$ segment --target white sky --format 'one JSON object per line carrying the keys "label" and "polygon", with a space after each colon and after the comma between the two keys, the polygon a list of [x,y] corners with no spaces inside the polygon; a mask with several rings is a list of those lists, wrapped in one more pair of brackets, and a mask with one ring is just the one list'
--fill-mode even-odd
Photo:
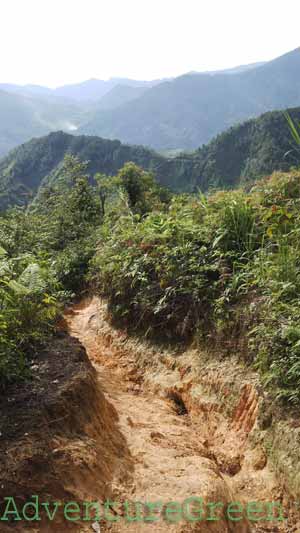
{"label": "white sky", "polygon": [[213,70],[273,58],[298,47],[300,43],[299,27],[300,13],[300,2],[295,0],[111,0],[0,0],[0,41],[1,57],[0,82],[31,83],[54,86],[77,82],[91,78],[107,79],[112,76],[130,77],[137,79],[151,79],[178,75],[191,70]]}

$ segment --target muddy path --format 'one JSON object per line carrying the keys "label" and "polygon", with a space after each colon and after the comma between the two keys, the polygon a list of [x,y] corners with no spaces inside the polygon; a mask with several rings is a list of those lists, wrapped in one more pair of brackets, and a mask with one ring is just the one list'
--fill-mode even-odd
{"label": "muddy path", "polygon": [[[114,502],[111,511],[115,521],[100,521],[101,531],[122,532],[184,532],[194,531],[220,533],[232,532],[243,533],[254,531],[298,531],[278,522],[254,523],[242,520],[234,522],[223,517],[228,504],[235,501],[260,501],[271,502],[281,493],[270,472],[263,467],[262,472],[242,471],[238,469],[236,478],[221,471],[216,456],[216,448],[222,456],[226,443],[235,450],[241,444],[238,440],[234,442],[234,434],[228,434],[226,439],[217,431],[215,444],[209,429],[210,424],[192,419],[180,398],[170,394],[164,397],[148,387],[141,373],[137,371],[135,354],[130,350],[121,348],[126,342],[126,333],[115,330],[110,333],[110,327],[99,314],[99,300],[88,299],[73,307],[65,316],[69,332],[83,344],[96,370],[100,386],[109,402],[118,414],[118,427],[127,443],[131,459],[131,471],[126,480],[118,478],[112,481],[111,490]],[[177,514],[166,513],[166,502],[184,502],[188,497],[203,497],[205,514],[202,522],[175,521]],[[163,502],[163,505],[138,507],[134,502]],[[140,512],[143,517],[143,521],[132,521]],[[79,531],[93,531],[90,525]],[[222,502],[222,506],[214,508],[213,504]],[[132,503],[128,507],[124,507],[125,500]],[[100,531],[94,524],[94,531]],[[188,516],[196,516],[191,512]]]}

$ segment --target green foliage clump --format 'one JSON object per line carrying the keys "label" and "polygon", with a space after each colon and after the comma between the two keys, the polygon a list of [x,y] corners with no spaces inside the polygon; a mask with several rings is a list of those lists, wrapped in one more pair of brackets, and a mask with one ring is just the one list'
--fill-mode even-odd
{"label": "green foliage clump", "polygon": [[26,208],[15,208],[0,216],[0,244],[4,252],[0,259],[0,386],[26,375],[29,358],[36,352],[51,333],[63,304],[86,287],[86,278],[89,264],[95,253],[101,226],[103,231],[107,230],[107,226],[103,225],[106,215],[112,224],[122,219],[122,213],[134,218],[149,212],[154,208],[164,209],[170,199],[166,190],[159,187],[152,176],[133,163],[129,163],[113,178],[99,173],[92,184],[87,173],[88,162],[83,162],[69,153],[65,158],[53,182],[44,185],[30,205]]}
{"label": "green foliage clump", "polygon": [[39,261],[30,254],[25,254],[15,258],[9,258],[5,250],[1,247],[0,270],[1,279],[0,284],[0,389],[8,382],[26,375],[26,355],[32,356],[41,343],[52,330],[59,311],[59,305],[55,293],[57,286],[50,271],[50,264],[45,261]]}
{"label": "green foliage clump", "polygon": [[[94,189],[90,184],[86,172],[87,164],[72,156],[67,156],[55,186],[44,188],[27,213],[28,218],[34,218],[46,227],[47,238],[44,251],[52,256],[54,269],[58,280],[66,290],[73,292],[79,290],[82,286],[88,263],[94,252],[96,243],[96,237],[95,228],[101,224],[102,218],[99,200]],[[36,244],[40,249],[41,245],[39,232]]]}

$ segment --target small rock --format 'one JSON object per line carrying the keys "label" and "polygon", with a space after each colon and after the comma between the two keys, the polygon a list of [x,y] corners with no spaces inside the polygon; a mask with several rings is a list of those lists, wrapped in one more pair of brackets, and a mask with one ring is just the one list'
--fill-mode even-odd
{"label": "small rock", "polygon": [[155,439],[161,439],[165,438],[163,434],[155,431],[152,431],[150,434],[151,439],[157,440]]}
{"label": "small rock", "polygon": [[256,449],[254,453],[253,464],[253,468],[256,470],[261,470],[266,467],[267,461],[267,456],[263,448],[260,447]]}
{"label": "small rock", "polygon": [[241,466],[242,458],[239,454],[226,453],[219,450],[215,450],[216,460],[221,472],[229,475],[230,476],[234,476],[241,470]]}
{"label": "small rock", "polygon": [[91,527],[92,527],[93,530],[97,533],[101,533],[100,526],[98,522],[94,522],[96,523],[93,523]]}

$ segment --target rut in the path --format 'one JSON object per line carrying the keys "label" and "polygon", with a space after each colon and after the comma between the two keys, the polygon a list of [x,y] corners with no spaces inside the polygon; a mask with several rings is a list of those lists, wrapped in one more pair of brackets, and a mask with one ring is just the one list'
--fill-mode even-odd
{"label": "rut in the path", "polygon": [[[126,440],[132,457],[134,472],[131,482],[124,483],[117,475],[112,484],[114,501],[122,503],[126,500],[133,502],[181,502],[192,496],[202,497],[205,502],[220,502],[227,503],[235,500],[228,483],[205,448],[199,434],[199,426],[196,432],[184,410],[176,410],[176,404],[143,390],[134,370],[134,357],[120,358],[116,361],[107,340],[98,335],[95,325],[97,314],[97,300],[93,299],[82,303],[73,309],[66,317],[70,333],[79,339],[84,346],[98,373],[99,383],[109,401],[115,408],[119,416],[119,427]],[[222,533],[230,532],[245,533],[253,530],[244,522],[231,522],[223,519],[216,521],[170,523],[166,521],[165,508],[157,515],[158,520],[154,522],[129,522],[123,506],[115,509],[116,523],[101,523],[101,531],[124,532],[176,532],[185,533],[191,531]],[[275,526],[260,531],[281,531]],[[80,531],[92,531],[87,528]]]}

